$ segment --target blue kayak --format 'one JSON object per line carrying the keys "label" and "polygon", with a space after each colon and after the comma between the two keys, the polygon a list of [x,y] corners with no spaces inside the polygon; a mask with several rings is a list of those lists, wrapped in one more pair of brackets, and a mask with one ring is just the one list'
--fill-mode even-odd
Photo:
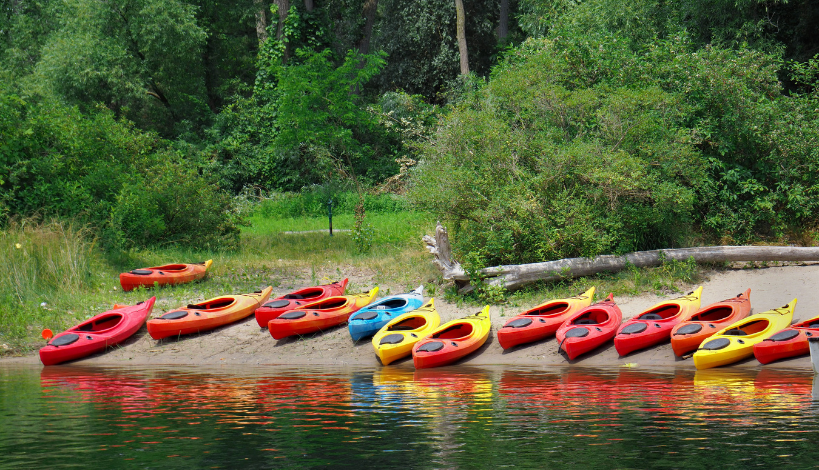
{"label": "blue kayak", "polygon": [[348,320],[348,327],[352,338],[355,342],[362,338],[373,335],[391,320],[400,315],[418,309],[423,303],[423,285],[411,292],[385,297],[366,306],[351,316]]}

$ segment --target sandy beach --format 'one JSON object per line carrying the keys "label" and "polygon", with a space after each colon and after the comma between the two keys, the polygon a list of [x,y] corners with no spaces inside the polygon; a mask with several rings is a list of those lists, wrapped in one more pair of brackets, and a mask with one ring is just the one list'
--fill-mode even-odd
{"label": "sandy beach", "polygon": [[[368,339],[353,343],[346,327],[340,327],[308,337],[274,340],[266,329],[260,329],[252,316],[240,322],[210,332],[157,341],[149,336],[145,327],[127,342],[106,352],[71,363],[78,365],[330,365],[376,366],[380,364]],[[819,263],[752,269],[733,269],[709,272],[703,282],[702,306],[733,297],[747,288],[751,289],[752,314],[784,305],[794,298],[799,298],[793,322],[809,319],[819,314]],[[515,308],[492,306],[491,311],[493,332],[485,345],[478,352],[458,364],[473,366],[495,365],[580,366],[605,367],[628,365],[632,367],[667,368],[694,368],[692,359],[682,360],[675,357],[668,342],[621,358],[611,343],[573,361],[558,353],[555,338],[503,350],[494,337],[494,331],[513,316],[534,304]],[[624,319],[630,318],[662,300],[677,297],[679,293],[666,296],[649,295],[615,298],[623,313]],[[762,365],[752,358],[730,366],[734,368],[779,368],[811,370],[809,356]],[[476,307],[460,307],[436,297],[435,303],[443,322],[473,313]],[[34,353],[26,356],[1,359],[0,364],[39,364],[39,357]],[[398,367],[414,368],[409,358],[394,364]],[[284,286],[274,291],[274,296],[288,292],[291,286]],[[151,317],[156,317],[165,312],[155,310]],[[695,289],[697,285],[689,285],[686,291]],[[605,294],[597,292],[597,299]]]}

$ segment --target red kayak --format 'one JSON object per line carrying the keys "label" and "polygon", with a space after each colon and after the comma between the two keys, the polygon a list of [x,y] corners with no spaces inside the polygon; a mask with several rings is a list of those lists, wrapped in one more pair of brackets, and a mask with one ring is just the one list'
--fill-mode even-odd
{"label": "red kayak", "polygon": [[560,346],[566,353],[571,360],[600,346],[614,337],[622,319],[622,312],[613,299],[613,294],[609,294],[606,300],[585,308],[570,317],[556,332],[556,338]]}
{"label": "red kayak", "polygon": [[576,296],[568,298],[551,300],[526,311],[509,320],[497,333],[497,337],[502,348],[507,349],[520,344],[541,340],[555,334],[558,328],[573,314],[591,304],[595,289],[593,286],[587,291]]}
{"label": "red kayak", "polygon": [[269,321],[268,328],[274,339],[281,339],[289,336],[300,335],[321,331],[347,322],[351,314],[372,303],[379,289],[376,287],[370,291],[358,295],[335,296],[309,303],[284,313]]}
{"label": "red kayak", "polygon": [[620,356],[624,356],[634,351],[652,346],[661,342],[669,340],[672,329],[684,318],[688,318],[700,308],[700,303],[702,286],[682,297],[661,302],[631,319],[627,320],[619,329],[614,339],[615,348]]}
{"label": "red kayak", "polygon": [[754,345],[753,350],[754,355],[760,363],[767,364],[776,360],[809,354],[809,348],[808,337],[819,337],[819,316],[811,319],[795,324],[776,333],[772,336]]}
{"label": "red kayak", "polygon": [[84,357],[104,350],[125,340],[137,332],[143,325],[150,314],[154,305],[156,297],[152,297],[146,301],[132,306],[117,306],[113,309],[95,316],[53,337],[45,347],[41,348],[39,352],[42,363],[47,366],[56,364]]}
{"label": "red kayak", "polygon": [[344,294],[348,281],[347,277],[342,281],[324,285],[304,288],[273,299],[267,302],[255,311],[255,317],[258,323],[261,328],[267,328],[269,321],[276,318],[286,312],[297,308],[308,303],[324,299],[333,296],[340,296]]}
{"label": "red kayak", "polygon": [[709,305],[696,312],[689,318],[683,318],[671,331],[671,345],[675,355],[680,357],[697,349],[702,343],[706,339],[722,329],[736,322],[745,318],[750,314],[751,308],[750,297],[751,289],[747,289],[745,292],[729,299]]}

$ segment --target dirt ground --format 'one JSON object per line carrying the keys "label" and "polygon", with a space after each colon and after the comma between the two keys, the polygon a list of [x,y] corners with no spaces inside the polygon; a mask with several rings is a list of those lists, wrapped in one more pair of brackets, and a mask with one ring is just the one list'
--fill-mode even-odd
{"label": "dirt ground", "polygon": [[[80,365],[302,365],[376,366],[380,363],[373,350],[369,339],[353,343],[345,326],[300,339],[287,338],[276,342],[251,316],[241,322],[205,333],[158,341],[152,339],[144,328],[127,342],[106,352],[72,363]],[[703,282],[702,307],[734,296],[751,287],[752,314],[784,305],[794,298],[799,298],[793,321],[801,321],[819,315],[819,264],[804,265],[755,269],[738,269],[709,273],[707,282]],[[692,359],[682,360],[675,357],[668,342],[621,358],[611,344],[570,362],[559,352],[554,338],[503,351],[492,333],[483,348],[460,363],[471,366],[504,365],[566,366],[575,364],[585,366],[622,366],[660,368],[694,368]],[[629,318],[668,298],[650,295],[628,298],[615,298],[625,318]],[[729,367],[735,368],[778,368],[811,370],[810,358],[805,356],[762,366],[753,357]],[[460,308],[437,297],[435,303],[443,322],[476,312],[476,308]],[[491,307],[493,332],[511,317],[535,304],[513,309],[507,307]],[[28,356],[2,359],[0,363],[39,364],[39,357],[35,353]],[[275,297],[300,286],[282,286],[274,291]],[[413,368],[411,359],[404,359],[395,366]],[[151,317],[156,317],[165,312],[155,310]],[[366,285],[365,280],[356,280],[357,285]],[[598,299],[605,293],[598,292]]]}

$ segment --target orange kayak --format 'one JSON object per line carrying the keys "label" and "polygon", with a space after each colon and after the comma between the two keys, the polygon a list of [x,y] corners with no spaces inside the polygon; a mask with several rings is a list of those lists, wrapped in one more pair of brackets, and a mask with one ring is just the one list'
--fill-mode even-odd
{"label": "orange kayak", "polygon": [[206,275],[208,270],[212,263],[212,259],[204,262],[187,264],[179,263],[147,268],[135,269],[126,273],[120,274],[120,282],[124,291],[130,291],[140,286],[147,287],[188,283],[201,279]]}
{"label": "orange kayak", "polygon": [[728,326],[749,316],[751,309],[750,297],[751,289],[747,289],[745,292],[726,300],[709,305],[697,311],[687,318],[683,318],[671,331],[671,344],[674,354],[681,357],[696,350],[706,339]]}
{"label": "orange kayak", "polygon": [[351,314],[372,303],[380,289],[376,287],[371,290],[362,294],[330,297],[303,305],[295,309],[285,313],[269,321],[268,326],[271,335],[278,340],[289,336],[306,334],[319,331],[339,325],[348,321]]}
{"label": "orange kayak", "polygon": [[262,304],[268,299],[273,288],[269,286],[262,291],[258,291],[251,294],[228,295],[215,298],[196,304],[190,304],[186,307],[170,311],[157,318],[152,319],[147,322],[148,332],[152,338],[157,339],[173,336],[201,332],[238,321],[252,314]]}

